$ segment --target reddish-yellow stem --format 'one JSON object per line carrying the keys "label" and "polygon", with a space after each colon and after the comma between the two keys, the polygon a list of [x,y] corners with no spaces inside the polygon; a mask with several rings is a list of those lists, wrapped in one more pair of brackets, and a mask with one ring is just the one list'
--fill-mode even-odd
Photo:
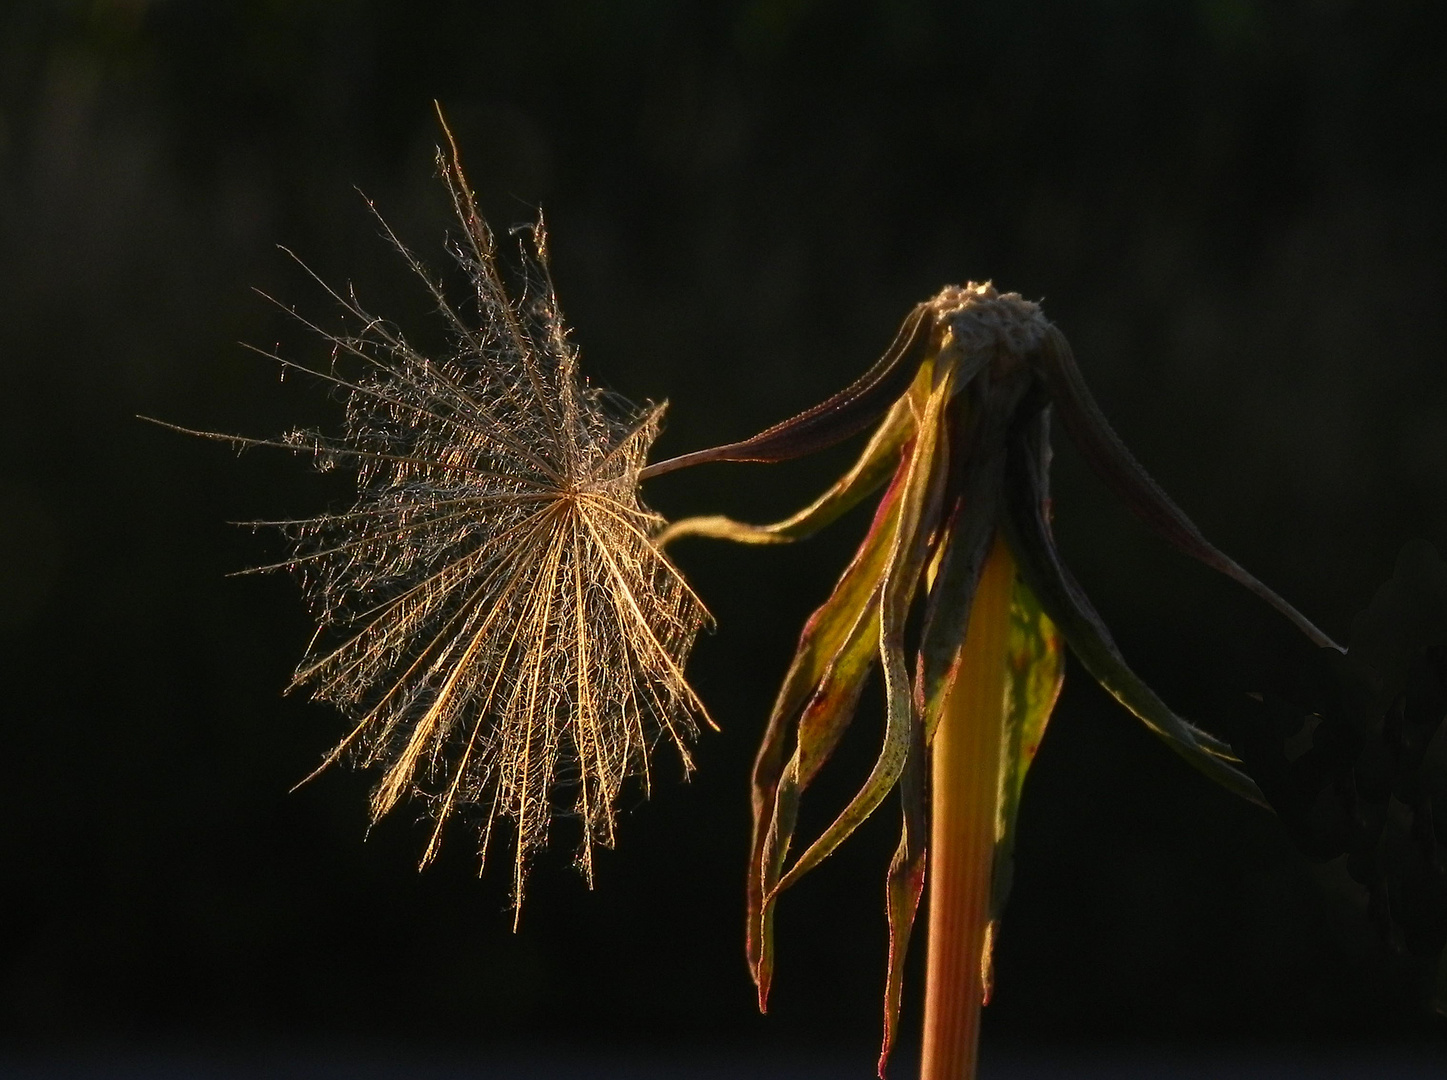
{"label": "reddish-yellow stem", "polygon": [[921,1080],[974,1080],[976,1069],[980,1012],[986,991],[986,941],[999,796],[999,763],[1006,693],[1006,652],[1014,563],[1005,543],[997,537],[984,567],[973,602],[958,674],[931,744],[932,770],[932,816],[928,868],[930,893],[925,1011]]}

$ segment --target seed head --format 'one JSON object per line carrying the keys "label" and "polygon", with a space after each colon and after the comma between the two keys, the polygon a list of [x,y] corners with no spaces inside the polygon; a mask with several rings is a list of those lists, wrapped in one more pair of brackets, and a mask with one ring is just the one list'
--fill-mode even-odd
{"label": "seed head", "polygon": [[529,857],[544,844],[554,815],[572,816],[582,824],[578,863],[591,885],[593,847],[614,843],[616,804],[625,779],[636,774],[649,784],[648,753],[660,738],[675,745],[687,773],[697,717],[708,718],[682,671],[707,611],[651,539],[663,522],[638,499],[639,476],[664,407],[639,407],[584,383],[550,280],[543,222],[520,229],[520,286],[510,295],[499,274],[492,233],[477,211],[453,146],[437,158],[463,229],[448,249],[472,281],[476,319],[455,310],[439,284],[382,221],[384,232],[423,282],[450,330],[450,348],[441,359],[422,354],[390,323],[365,312],[354,291],[328,291],[343,309],[348,328],[336,333],[313,327],[332,347],[327,370],[304,369],[332,384],[345,409],[339,436],[299,429],[278,440],[230,439],[311,453],[320,469],[340,464],[356,468],[357,501],[344,512],[263,524],[281,528],[293,543],[292,556],[274,566],[297,573],[317,623],[317,632],[291,683],[351,715],[355,725],[317,771],[343,758],[382,771],[370,801],[374,822],[410,793],[423,799],[435,824],[421,862],[434,858],[446,822],[465,812],[479,824],[482,861],[501,819],[509,823],[514,847],[513,905],[520,907]]}

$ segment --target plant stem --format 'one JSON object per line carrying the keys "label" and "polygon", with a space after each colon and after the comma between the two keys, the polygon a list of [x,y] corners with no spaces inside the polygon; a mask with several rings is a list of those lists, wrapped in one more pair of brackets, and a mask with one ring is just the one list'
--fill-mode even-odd
{"label": "plant stem", "polygon": [[958,673],[932,741],[932,813],[928,871],[930,888],[925,1012],[921,1080],[973,1080],[976,1074],[979,1018],[986,992],[985,953],[999,796],[999,763],[1006,693],[1006,653],[1014,564],[1008,548],[997,535],[975,593]]}

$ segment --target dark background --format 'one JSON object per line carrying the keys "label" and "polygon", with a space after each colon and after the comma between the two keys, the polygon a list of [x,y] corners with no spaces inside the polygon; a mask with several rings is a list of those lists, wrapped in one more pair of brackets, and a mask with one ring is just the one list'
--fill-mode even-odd
{"label": "dark background", "polygon": [[[478,878],[463,836],[422,876],[412,869],[425,834],[404,808],[366,836],[366,777],[338,771],[287,794],[344,730],[331,710],[280,695],[310,631],[290,580],[224,575],[279,553],[276,540],[224,524],[341,504],[347,489],[283,454],[233,452],[137,422],[135,414],[262,436],[333,415],[324,391],[244,352],[242,340],[315,362],[324,351],[249,290],[255,285],[327,320],[327,300],[273,245],[286,243],[330,281],[355,280],[375,309],[426,326],[426,302],[399,272],[353,184],[435,265],[448,219],[431,161],[440,99],[487,213],[499,227],[548,211],[557,284],[591,377],[635,397],[672,400],[661,455],[747,435],[840,387],[881,352],[907,308],[947,283],[981,278],[1044,300],[1125,439],[1212,538],[1342,639],[1408,536],[1447,542],[1447,5],[1399,0],[1041,0],[1000,3],[623,0],[532,4],[114,1],[7,5],[0,15],[0,972],[0,1038],[16,1053],[91,1047],[381,1046],[402,1055],[515,1046],[738,1048],[857,1055],[860,1076],[872,1067],[886,941],[881,898],[896,816],[884,812],[783,903],[773,1014],[757,1017],[740,944],[748,762],[799,626],[841,568],[864,519],[796,550],[682,548],[678,557],[720,621],[691,668],[724,732],[703,738],[690,784],[664,756],[651,803],[634,794],[591,894],[571,868],[567,830],[536,869],[520,932],[510,931],[504,872]],[[1295,857],[1273,819],[1208,786],[1073,668],[1023,807],[1016,879],[984,1033],[990,1053],[1168,1046],[1189,1054],[1245,1044],[1443,1046],[1445,1021],[1426,1014],[1410,970],[1381,950],[1338,871]],[[1061,446],[1056,513],[1063,548],[1136,666],[1185,714],[1205,723],[1290,661],[1293,632],[1239,589],[1165,550]],[[656,481],[648,497],[668,514],[723,510],[759,521],[802,504],[846,457],[788,466],[719,466]],[[812,802],[817,828],[864,774],[879,732],[873,701]]]}

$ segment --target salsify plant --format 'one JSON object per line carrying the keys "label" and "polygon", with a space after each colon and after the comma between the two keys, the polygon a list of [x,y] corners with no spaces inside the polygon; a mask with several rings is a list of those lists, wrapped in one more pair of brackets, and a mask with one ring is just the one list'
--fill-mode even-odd
{"label": "salsify plant", "polygon": [[[763,1008],[767,1003],[774,962],[773,917],[779,895],[820,863],[898,787],[903,808],[900,840],[887,874],[888,957],[880,1074],[895,1039],[904,960],[928,867],[931,892],[922,1075],[928,1080],[974,1075],[979,1009],[990,994],[992,948],[1010,879],[1011,850],[1022,785],[1060,689],[1064,644],[1100,684],[1190,764],[1238,796],[1266,805],[1227,743],[1176,715],[1127,665],[1108,630],[1059,555],[1051,534],[1048,481],[1053,413],[1089,463],[1132,510],[1174,546],[1244,585],[1286,616],[1318,647],[1338,648],[1304,616],[1210,543],[1125,449],[1087,390],[1064,336],[1033,303],[985,284],[948,288],[911,312],[887,354],[857,382],[824,403],[753,438],[648,466],[644,478],[709,461],[777,461],[811,452],[877,424],[865,448],[849,471],[814,503],[785,521],[759,527],[716,516],[680,520],[660,534],[660,544],[693,535],[766,545],[803,539],[883,487],[871,527],[832,593],[807,622],[770,718],[753,770],[753,840],[747,882],[747,955]],[[824,832],[790,861],[800,800],[851,722],[865,680],[877,662],[882,671],[887,710],[882,748],[864,784]],[[906,640],[914,610],[921,612],[916,640]]]}
{"label": "salsify plant", "polygon": [[[872,524],[830,595],[805,624],[752,768],[753,833],[746,891],[748,964],[765,1008],[774,971],[773,918],[780,894],[816,867],[897,789],[902,809],[900,840],[886,874],[887,957],[880,1075],[896,1038],[904,963],[927,875],[930,887],[922,1076],[927,1080],[972,1078],[1023,785],[1060,690],[1066,645],[1092,677],[1188,763],[1238,796],[1267,803],[1229,744],[1177,715],[1129,666],[1053,543],[1049,483],[1053,419],[1126,506],[1175,547],[1243,585],[1291,621],[1322,654],[1304,690],[1268,699],[1242,742],[1249,766],[1308,853],[1349,853],[1388,935],[1429,960],[1447,943],[1447,843],[1432,823],[1447,816],[1447,564],[1412,548],[1345,653],[1303,615],[1210,543],[1128,452],[1088,392],[1065,338],[1035,304],[986,283],[947,288],[912,310],[884,358],[838,395],[751,438],[646,465],[664,407],[637,407],[584,381],[550,281],[543,223],[520,229],[520,285],[509,290],[449,134],[437,161],[463,230],[448,249],[473,286],[470,307],[454,307],[439,282],[382,222],[384,233],[421,281],[450,332],[446,356],[429,357],[349,290],[328,290],[349,325],[336,333],[301,319],[330,346],[330,363],[316,369],[263,353],[328,384],[344,408],[340,435],[302,429],[272,440],[179,429],[239,446],[272,446],[356,471],[356,502],[340,512],[258,524],[281,529],[293,551],[274,566],[299,577],[318,627],[291,684],[349,713],[354,727],[324,759],[379,769],[370,804],[374,822],[411,795],[434,819],[421,862],[433,859],[448,821],[470,816],[484,864],[497,832],[511,833],[514,922],[521,908],[529,862],[560,816],[580,823],[577,863],[591,885],[593,848],[614,843],[616,802],[630,776],[649,786],[651,752],[663,741],[692,769],[689,746],[708,714],[683,674],[692,645],[709,614],[663,550],[688,535],[767,545],[803,540],[881,490]],[[872,429],[861,456],[831,488],[798,514],[768,526],[702,516],[667,525],[638,496],[643,480],[707,462],[783,462]],[[874,666],[882,670],[887,716],[880,751],[863,786],[816,840],[794,844],[801,799],[843,737]],[[1442,958],[1437,993],[1447,1010],[1447,955]],[[1293,746],[1316,733],[1317,748],[1303,755]]]}

